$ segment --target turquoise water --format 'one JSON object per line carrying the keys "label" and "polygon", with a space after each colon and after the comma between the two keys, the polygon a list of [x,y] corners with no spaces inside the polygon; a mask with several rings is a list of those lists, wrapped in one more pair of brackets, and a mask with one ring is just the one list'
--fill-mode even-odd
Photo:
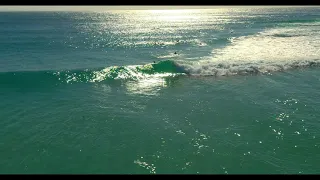
{"label": "turquoise water", "polygon": [[297,8],[220,8],[208,10],[154,11],[74,12],[0,12],[0,100],[0,173],[92,173],[115,174],[257,174],[314,174],[320,171],[319,141],[320,77],[319,65],[320,15],[319,7]]}

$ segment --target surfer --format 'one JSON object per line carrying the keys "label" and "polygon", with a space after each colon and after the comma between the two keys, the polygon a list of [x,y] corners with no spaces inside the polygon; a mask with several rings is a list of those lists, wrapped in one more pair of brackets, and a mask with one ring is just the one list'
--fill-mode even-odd
{"label": "surfer", "polygon": [[177,54],[177,52],[174,52],[174,54]]}

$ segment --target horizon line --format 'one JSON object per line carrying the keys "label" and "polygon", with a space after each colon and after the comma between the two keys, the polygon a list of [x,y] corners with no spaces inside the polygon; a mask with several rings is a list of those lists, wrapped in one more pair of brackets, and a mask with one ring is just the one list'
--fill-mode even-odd
{"label": "horizon line", "polygon": [[114,6],[84,6],[79,5],[75,6],[0,6],[0,11],[6,11],[4,12],[13,11],[11,12],[18,11],[33,11],[31,12],[40,11],[118,11],[127,10],[125,11],[132,10],[196,10],[207,9],[228,8],[259,8],[264,7],[268,8],[268,7],[272,8],[295,7],[320,7],[320,6],[295,6],[291,5],[285,6],[267,6],[269,5],[261,6],[247,6],[242,5],[237,6],[233,5],[223,5],[201,6],[168,6],[140,6],[142,5],[136,6],[120,6],[122,5]]}

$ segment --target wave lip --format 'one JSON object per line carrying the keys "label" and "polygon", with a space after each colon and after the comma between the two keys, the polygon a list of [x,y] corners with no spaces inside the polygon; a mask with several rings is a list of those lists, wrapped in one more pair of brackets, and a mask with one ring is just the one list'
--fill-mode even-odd
{"label": "wave lip", "polygon": [[152,63],[144,65],[119,66],[115,66],[106,68],[100,71],[97,71],[93,72],[93,76],[90,81],[93,82],[101,81],[109,79],[120,79],[124,80],[126,79],[133,80],[137,80],[149,78],[160,77],[165,77],[181,75],[186,74],[186,72],[173,61],[169,60],[165,60],[167,61],[160,61],[157,63]]}

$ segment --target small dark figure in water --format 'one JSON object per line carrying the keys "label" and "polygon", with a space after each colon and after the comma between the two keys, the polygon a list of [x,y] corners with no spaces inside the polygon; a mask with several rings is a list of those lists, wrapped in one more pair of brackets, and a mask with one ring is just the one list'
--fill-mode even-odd
{"label": "small dark figure in water", "polygon": [[153,61],[154,64],[157,62]]}
{"label": "small dark figure in water", "polygon": [[177,52],[174,52],[174,54],[177,54]]}

